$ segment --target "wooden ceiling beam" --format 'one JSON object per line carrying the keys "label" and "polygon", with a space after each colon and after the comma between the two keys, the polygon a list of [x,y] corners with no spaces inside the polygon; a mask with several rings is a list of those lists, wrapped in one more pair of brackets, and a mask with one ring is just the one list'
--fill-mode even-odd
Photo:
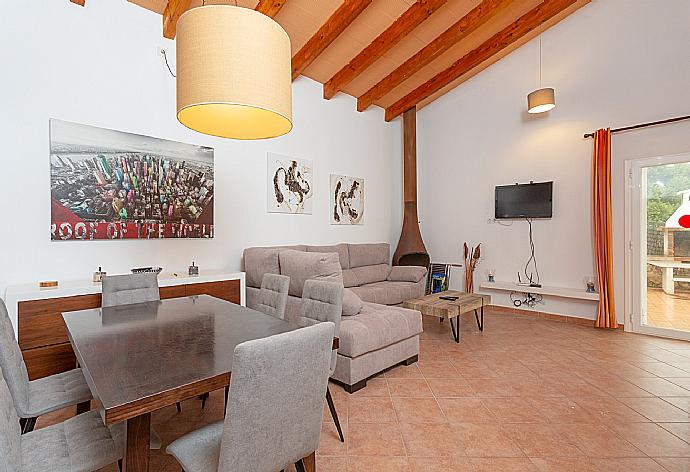
{"label": "wooden ceiling beam", "polygon": [[346,65],[324,84],[324,99],[330,99],[400,41],[447,2],[447,0],[418,0],[392,23],[392,24],[361,51]]}
{"label": "wooden ceiling beam", "polygon": [[85,0],[71,0],[71,2],[77,4],[81,6],[85,6]]}
{"label": "wooden ceiling beam", "polygon": [[416,105],[421,101],[433,94],[512,44],[530,32],[577,2],[577,0],[544,0],[541,4],[531,10],[473,50],[455,62],[450,66],[402,98],[386,109],[385,118],[388,122]]}
{"label": "wooden ceiling beam", "polygon": [[420,50],[358,98],[357,107],[358,111],[364,111],[377,100],[387,94],[399,85],[477,29],[486,23],[498,13],[506,9],[514,0],[484,0],[426,46]]}
{"label": "wooden ceiling beam", "polygon": [[260,0],[256,6],[255,10],[260,12],[272,18],[274,18],[283,7],[287,0]]}
{"label": "wooden ceiling beam", "polygon": [[292,59],[292,80],[296,79],[313,62],[364,10],[370,4],[372,0],[344,0],[342,4],[338,8],[319,29],[295,55]]}
{"label": "wooden ceiling beam", "polygon": [[168,39],[175,39],[176,31],[177,22],[182,14],[189,9],[192,0],[168,0],[163,13],[163,36]]}

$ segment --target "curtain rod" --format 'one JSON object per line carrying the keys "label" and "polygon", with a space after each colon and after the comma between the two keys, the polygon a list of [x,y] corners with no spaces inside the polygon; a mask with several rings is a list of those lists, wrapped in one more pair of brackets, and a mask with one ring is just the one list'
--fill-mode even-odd
{"label": "curtain rod", "polygon": [[[658,121],[645,123],[614,129],[611,130],[611,133],[615,133],[630,130],[642,128],[669,123],[686,120],[690,120],[690,115],[683,116],[662,120]],[[593,138],[595,133],[591,132],[593,133],[584,134],[584,138]]]}

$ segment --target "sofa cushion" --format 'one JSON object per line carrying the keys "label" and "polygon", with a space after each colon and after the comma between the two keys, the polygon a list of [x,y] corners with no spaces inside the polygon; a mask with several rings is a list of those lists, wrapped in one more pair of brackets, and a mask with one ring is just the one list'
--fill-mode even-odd
{"label": "sofa cushion", "polygon": [[323,280],[343,284],[342,270],[340,266],[339,258],[337,253],[311,253],[294,250],[286,250],[279,253],[280,270],[282,275],[290,276],[289,294],[295,296],[301,297],[305,281],[311,279]]}
{"label": "sofa cushion", "polygon": [[258,247],[248,248],[244,250],[243,260],[244,270],[246,274],[246,286],[260,288],[263,276],[265,273],[280,274],[280,268],[278,255],[281,251],[290,250],[304,251],[307,246],[283,246],[279,247]]}
{"label": "sofa cushion", "polygon": [[364,302],[377,303],[387,305],[395,305],[403,302],[403,301],[422,296],[424,287],[419,285],[421,283],[384,281],[351,288],[351,290],[359,296]]}
{"label": "sofa cushion", "polygon": [[360,284],[355,273],[352,269],[343,269],[343,282],[345,288],[355,287]]}
{"label": "sofa cushion", "polygon": [[355,294],[351,289],[345,288],[343,292],[343,296],[342,303],[343,306],[342,311],[342,316],[353,316],[359,313],[363,307],[363,302],[359,296]]}
{"label": "sofa cushion", "polygon": [[347,244],[336,244],[338,245],[324,246],[307,246],[306,249],[307,252],[325,253],[338,253],[340,262],[342,269],[350,269],[349,260],[349,253]]}
{"label": "sofa cushion", "polygon": [[416,283],[423,279],[427,273],[427,268],[415,266],[393,266],[386,280],[390,281],[411,282]]}
{"label": "sofa cushion", "polygon": [[349,267],[351,268],[367,266],[371,265],[384,264],[388,265],[390,261],[390,245],[387,243],[376,243],[374,244],[348,244],[349,258],[350,263]]}
{"label": "sofa cushion", "polygon": [[385,281],[390,273],[391,267],[386,264],[380,264],[369,266],[357,267],[352,270],[359,283],[358,285],[362,285]]}
{"label": "sofa cushion", "polygon": [[422,317],[421,312],[398,307],[390,307],[369,303],[364,303],[361,312],[356,315],[344,318],[341,323],[339,354],[352,358],[360,356],[366,353],[380,349],[419,334],[422,332]]}

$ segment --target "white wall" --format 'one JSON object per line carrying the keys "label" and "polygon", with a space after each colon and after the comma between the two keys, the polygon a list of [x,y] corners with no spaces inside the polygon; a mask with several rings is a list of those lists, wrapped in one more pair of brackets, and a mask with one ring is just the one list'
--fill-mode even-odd
{"label": "white wall", "polygon": [[[543,34],[543,86],[555,86],[557,107],[547,114],[533,116],[526,114],[526,95],[538,87],[539,41],[535,39],[418,113],[419,194],[423,236],[434,261],[462,261],[461,242],[483,243],[483,257],[476,280],[485,280],[486,268],[496,268],[498,280],[514,281],[529,257],[527,223],[517,220],[510,228],[486,223],[494,211],[494,185],[554,179],[554,218],[533,223],[542,284],[569,287],[583,287],[585,276],[593,274],[590,191],[592,142],[581,135],[601,127],[618,127],[690,114],[690,27],[690,3],[686,0],[595,0]],[[616,307],[619,320],[623,320],[624,282],[624,159],[672,154],[690,150],[690,122],[686,122],[614,135],[613,144],[614,271]],[[536,310],[594,319],[595,304],[550,298]],[[493,292],[497,304],[511,305],[507,295]],[[460,286],[463,278],[459,271],[451,285]]]}
{"label": "white wall", "polygon": [[[323,101],[321,85],[302,77],[293,86],[293,131],[285,137],[266,141],[242,142],[212,138],[187,130],[175,120],[175,84],[157,53],[158,46],[165,46],[174,62],[174,42],[162,39],[161,16],[121,0],[88,1],[85,8],[63,0],[15,2],[0,15],[0,62],[3,66],[0,83],[3,95],[0,125],[2,170],[0,174],[0,295],[7,285],[48,279],[88,278],[99,265],[111,273],[125,272],[135,266],[160,265],[169,270],[183,270],[193,259],[203,268],[239,270],[242,248],[253,245],[386,241],[397,243],[401,218],[401,133],[399,123],[385,124],[381,109],[357,114],[355,100],[342,94],[330,101]],[[50,242],[49,117],[214,147],[216,161],[215,240]],[[268,151],[315,161],[313,215],[266,214],[266,155]],[[345,227],[329,225],[329,173],[366,177],[366,210],[363,226]]]}

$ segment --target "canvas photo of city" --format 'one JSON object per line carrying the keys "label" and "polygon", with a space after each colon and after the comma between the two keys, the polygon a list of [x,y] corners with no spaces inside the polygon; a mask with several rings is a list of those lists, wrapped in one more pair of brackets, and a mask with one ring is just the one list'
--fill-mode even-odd
{"label": "canvas photo of city", "polygon": [[214,225],[214,149],[86,125],[50,119],[51,239],[56,241],[79,240],[161,239],[174,238],[213,238]]}

